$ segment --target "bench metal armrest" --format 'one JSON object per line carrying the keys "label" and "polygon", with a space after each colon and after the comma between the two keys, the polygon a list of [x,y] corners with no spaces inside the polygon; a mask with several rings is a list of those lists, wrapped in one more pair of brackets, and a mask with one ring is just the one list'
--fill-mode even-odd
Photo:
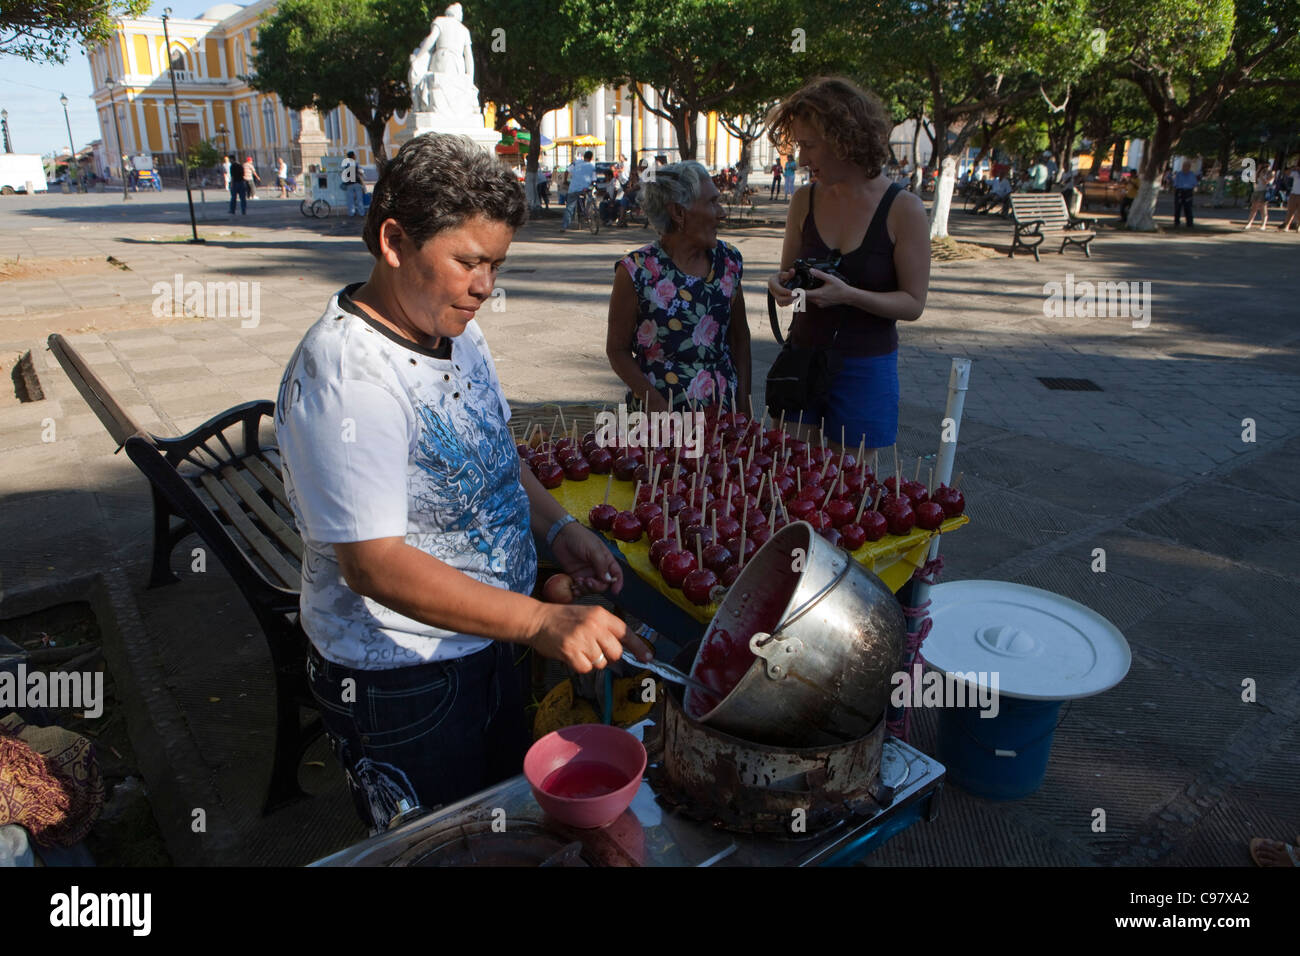
{"label": "bench metal armrest", "polygon": [[1043,219],[1038,219],[1026,222],[1015,221],[1015,227],[1018,234],[1038,234],[1045,223]]}
{"label": "bench metal armrest", "polygon": [[274,403],[268,400],[254,400],[233,407],[213,417],[185,435],[174,438],[156,439],[157,446],[173,464],[184,458],[195,449],[215,437],[232,458],[237,455],[225,440],[224,432],[232,426],[243,423],[243,438],[246,451],[260,450],[259,429],[261,419],[274,416]]}

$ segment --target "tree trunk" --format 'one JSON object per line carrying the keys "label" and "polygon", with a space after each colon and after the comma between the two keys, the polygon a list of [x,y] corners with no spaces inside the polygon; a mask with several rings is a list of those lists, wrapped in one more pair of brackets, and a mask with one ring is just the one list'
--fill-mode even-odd
{"label": "tree trunk", "polygon": [[541,145],[541,126],[540,121],[527,129],[530,134],[530,143],[526,163],[525,188],[530,209],[536,212],[540,212],[541,205],[538,199],[537,183]]}
{"label": "tree trunk", "polygon": [[378,172],[382,175],[388,159],[384,142],[384,137],[389,116],[374,115],[369,123],[365,125],[372,152],[374,156]]}
{"label": "tree trunk", "polygon": [[948,237],[948,220],[956,177],[957,160],[956,156],[949,155],[942,157],[938,181],[931,210],[930,239]]}
{"label": "tree trunk", "polygon": [[742,145],[738,165],[738,173],[739,177],[738,186],[739,195],[743,197],[746,189],[751,161],[753,139],[742,135],[741,140]]}
{"label": "tree trunk", "polygon": [[1154,219],[1156,205],[1158,201],[1163,170],[1169,164],[1173,149],[1181,133],[1181,128],[1175,128],[1173,120],[1167,116],[1158,116],[1155,133],[1145,145],[1142,160],[1139,192],[1131,207],[1126,225],[1127,229],[1133,231],[1153,231],[1157,228]]}
{"label": "tree trunk", "polygon": [[698,144],[696,125],[697,112],[687,107],[672,110],[671,124],[677,134],[680,160],[695,160]]}

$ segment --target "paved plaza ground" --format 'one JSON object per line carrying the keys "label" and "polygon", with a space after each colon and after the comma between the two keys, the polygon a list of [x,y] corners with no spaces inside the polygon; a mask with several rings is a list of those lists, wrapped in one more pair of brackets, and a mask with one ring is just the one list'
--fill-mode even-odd
{"label": "paved plaza ground", "polygon": [[[973,523],[943,541],[944,580],[999,579],[1043,587],[1093,607],[1123,631],[1133,649],[1132,669],[1119,687],[1065,710],[1044,786],[1027,800],[996,804],[947,787],[938,820],[911,827],[868,859],[878,865],[1247,865],[1250,836],[1292,839],[1300,830],[1300,431],[1300,235],[1240,230],[1245,210],[1199,210],[1196,230],[1133,236],[1104,224],[1089,260],[1077,251],[1008,258],[1009,222],[953,211],[952,235],[997,254],[934,264],[926,313],[901,329],[902,456],[934,453],[952,357],[974,361],[957,455]],[[315,797],[266,819],[258,815],[271,747],[270,660],[255,622],[223,570],[189,573],[187,547],[174,552],[181,585],[146,589],[151,523],[148,484],[110,439],[43,345],[49,331],[63,331],[141,423],[161,434],[184,432],[236,402],[274,397],[282,366],[331,293],[369,272],[358,219],[305,220],[294,201],[261,199],[235,220],[212,197],[199,207],[204,245],[191,245],[184,194],[5,197],[0,211],[0,354],[12,363],[30,349],[44,398],[0,405],[0,620],[50,603],[100,594],[128,648],[155,734],[155,807],[179,861],[299,864],[360,838],[337,766],[321,744],[301,773]],[[617,402],[623,390],[604,359],[605,313],[614,261],[651,237],[641,229],[561,234],[556,210],[522,229],[500,278],[505,309],[479,313],[507,394],[515,402]],[[260,319],[153,316],[154,284],[181,280],[258,283]],[[766,320],[763,284],[779,257],[780,226],[750,225],[723,230],[745,256],[747,301],[758,384],[778,350]],[[1046,316],[1045,287],[1069,282],[1150,282],[1150,322],[1139,329],[1129,317]],[[912,742],[933,753],[936,717],[922,710]],[[1049,391],[1040,378],[1089,379],[1094,391]],[[208,833],[189,834],[188,811],[207,809]],[[780,220],[785,206],[763,202],[759,213]],[[1106,552],[1105,573],[1091,570],[1096,548]],[[1106,829],[1094,830],[1097,808],[1105,809]]]}

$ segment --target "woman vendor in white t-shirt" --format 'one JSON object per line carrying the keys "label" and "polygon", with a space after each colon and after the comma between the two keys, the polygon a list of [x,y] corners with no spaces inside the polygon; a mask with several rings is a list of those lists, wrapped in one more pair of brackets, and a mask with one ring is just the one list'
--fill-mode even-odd
{"label": "woman vendor in white t-shirt", "polygon": [[475,313],[489,297],[511,241],[527,215],[525,194],[509,170],[465,140],[442,134],[414,138],[388,164],[375,188],[363,236],[376,262],[367,281],[341,290],[302,340],[282,379],[275,421],[287,493],[304,542],[300,620],[309,639],[309,680],[364,822],[379,831],[405,809],[450,803],[519,772],[529,738],[515,656],[522,645],[584,673],[619,659],[625,648],[648,660],[649,650],[617,617],[600,607],[544,604],[531,598],[537,567],[533,533],[546,538],[558,563],[587,591],[620,591],[621,567],[600,540],[570,517],[518,458],[508,423],[509,411]]}

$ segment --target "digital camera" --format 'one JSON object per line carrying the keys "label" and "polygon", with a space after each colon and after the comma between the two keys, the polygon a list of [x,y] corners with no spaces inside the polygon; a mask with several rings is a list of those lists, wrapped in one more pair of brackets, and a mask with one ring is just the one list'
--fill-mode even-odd
{"label": "digital camera", "polygon": [[825,283],[810,272],[815,269],[833,275],[838,278],[843,279],[837,270],[843,258],[837,253],[833,253],[825,259],[797,259],[792,265],[795,274],[783,284],[785,288],[790,290],[799,289],[811,290],[819,287]]}

